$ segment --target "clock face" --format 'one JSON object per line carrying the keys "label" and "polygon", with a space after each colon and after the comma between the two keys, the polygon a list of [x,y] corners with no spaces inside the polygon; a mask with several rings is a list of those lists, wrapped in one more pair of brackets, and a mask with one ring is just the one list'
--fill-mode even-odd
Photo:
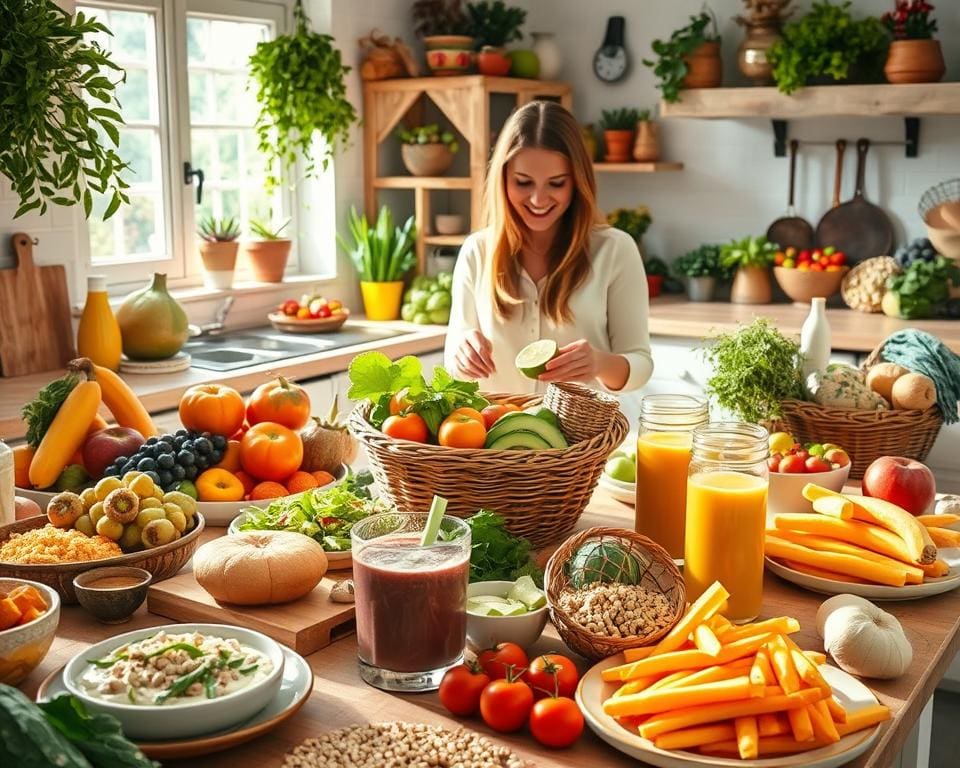
{"label": "clock face", "polygon": [[627,73],[628,61],[626,50],[621,46],[606,46],[598,50],[594,59],[594,68],[596,76],[605,82],[613,82],[622,78]]}

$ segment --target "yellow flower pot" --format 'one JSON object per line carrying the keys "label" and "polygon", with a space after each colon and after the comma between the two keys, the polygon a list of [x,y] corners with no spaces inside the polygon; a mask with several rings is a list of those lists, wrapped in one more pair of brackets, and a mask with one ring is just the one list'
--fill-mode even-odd
{"label": "yellow flower pot", "polygon": [[394,320],[399,318],[404,286],[404,281],[378,282],[371,282],[361,281],[360,285],[367,319],[374,320]]}

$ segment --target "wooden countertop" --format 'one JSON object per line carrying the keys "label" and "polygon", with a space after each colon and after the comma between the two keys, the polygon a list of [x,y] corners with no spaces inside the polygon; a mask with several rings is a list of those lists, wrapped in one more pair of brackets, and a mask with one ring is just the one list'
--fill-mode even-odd
{"label": "wooden countertop", "polygon": [[[361,681],[357,673],[355,635],[348,635],[306,658],[316,674],[312,695],[297,715],[272,732],[232,750],[181,762],[177,765],[205,768],[278,765],[288,751],[305,739],[325,731],[356,724],[398,720],[475,729],[496,742],[505,743],[540,768],[559,768],[574,765],[584,768],[632,768],[639,763],[607,746],[586,729],[583,738],[571,749],[552,751],[539,747],[526,730],[510,735],[496,734],[478,718],[458,719],[448,716],[435,694],[395,695],[369,687]],[[883,608],[897,616],[914,648],[913,664],[902,677],[890,681],[866,680],[881,702],[892,708],[892,719],[882,724],[878,741],[870,751],[849,764],[846,768],[884,768],[891,765],[960,645],[960,589],[941,595],[914,601],[883,603]],[[132,621],[116,627],[96,623],[76,605],[63,608],[59,631],[47,657],[21,687],[28,696],[34,696],[41,680],[93,643],[136,628],[169,623],[141,608]],[[802,629],[794,637],[803,648],[823,648],[815,629],[815,615],[824,598],[766,574],[762,618],[787,614],[799,619]],[[579,528],[600,525],[633,527],[634,509],[611,499],[602,489],[597,491],[580,521]],[[531,651],[531,655],[563,648],[551,624]],[[582,671],[589,663],[580,659]]]}

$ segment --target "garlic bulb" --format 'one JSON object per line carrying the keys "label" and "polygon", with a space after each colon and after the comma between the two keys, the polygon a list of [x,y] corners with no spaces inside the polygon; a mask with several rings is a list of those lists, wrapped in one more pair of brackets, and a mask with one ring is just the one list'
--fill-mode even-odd
{"label": "garlic bulb", "polygon": [[872,606],[870,602],[864,598],[851,594],[838,594],[824,601],[818,609],[816,617],[816,625],[818,636],[824,639],[824,625],[827,617],[835,610],[843,606],[849,605]]}
{"label": "garlic bulb", "polygon": [[956,514],[960,515],[960,496],[952,495],[945,495],[936,502],[935,511],[936,514]]}
{"label": "garlic bulb", "polygon": [[907,669],[912,660],[912,647],[897,619],[868,601],[866,605],[848,604],[838,607],[826,616],[823,633],[825,650],[832,656],[841,669],[858,676],[888,679],[898,677]]}

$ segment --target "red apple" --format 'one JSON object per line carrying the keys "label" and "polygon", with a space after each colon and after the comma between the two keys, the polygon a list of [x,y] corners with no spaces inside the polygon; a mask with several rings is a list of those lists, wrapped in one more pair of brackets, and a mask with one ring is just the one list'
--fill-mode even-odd
{"label": "red apple", "polygon": [[914,515],[925,514],[934,502],[936,489],[935,478],[930,469],[919,461],[902,457],[885,456],[877,459],[869,465],[862,479],[862,493],[867,496],[883,499],[899,506]]}
{"label": "red apple", "polygon": [[136,429],[120,426],[105,428],[91,434],[84,443],[82,449],[82,454],[84,466],[92,478],[97,479],[103,477],[103,471],[119,456],[132,456],[144,442],[145,438]]}
{"label": "red apple", "polygon": [[805,463],[804,459],[795,454],[791,454],[782,458],[779,465],[779,472],[784,473],[805,473],[806,471]]}

